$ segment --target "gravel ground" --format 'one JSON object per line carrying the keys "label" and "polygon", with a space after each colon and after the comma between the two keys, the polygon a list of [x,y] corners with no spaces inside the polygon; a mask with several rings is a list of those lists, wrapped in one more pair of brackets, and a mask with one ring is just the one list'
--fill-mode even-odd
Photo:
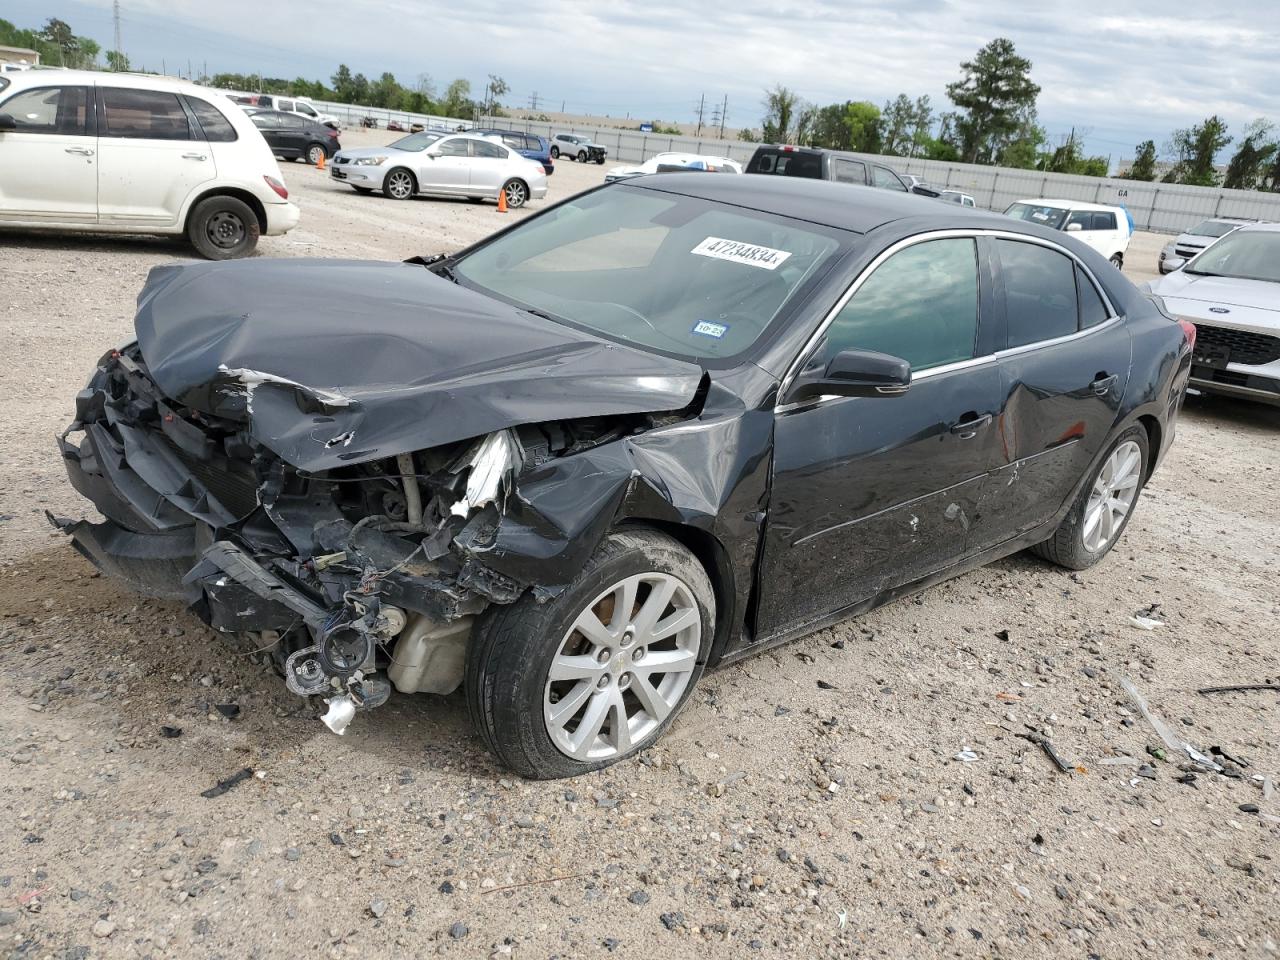
{"label": "gravel ground", "polygon": [[[398,697],[336,739],[270,673],[173,604],[141,599],[98,575],[43,524],[43,510],[80,515],[51,441],[71,415],[73,395],[100,353],[129,334],[133,299],[150,266],[190,256],[176,241],[0,235],[0,289],[8,351],[0,425],[8,441],[0,466],[0,877],[0,949],[18,957],[691,956],[1265,957],[1280,945],[1280,794],[1265,796],[1260,777],[1280,778],[1280,698],[1273,691],[1198,696],[1197,686],[1280,679],[1278,560],[1280,412],[1226,400],[1189,400],[1171,456],[1145,493],[1122,543],[1100,567],[1073,576],[1021,555],[706,677],[680,721],[645,757],[575,781],[527,784],[497,768],[470,731],[462,698]],[[304,213],[299,231],[261,243],[263,256],[401,257],[455,248],[505,223],[490,204],[360,197],[299,164],[284,167]],[[1119,685],[1128,676],[1181,737],[1249,764],[1190,781]],[[559,164],[551,200],[599,182],[604,168]],[[1130,249],[1130,274],[1142,280],[1163,239],[1140,234]],[[1047,735],[1070,769],[1057,772],[1026,726]],[[249,775],[216,798],[200,793],[244,770]],[[1151,631],[1130,624],[1138,611],[1163,622]],[[387,135],[353,132],[343,138],[355,146]]]}

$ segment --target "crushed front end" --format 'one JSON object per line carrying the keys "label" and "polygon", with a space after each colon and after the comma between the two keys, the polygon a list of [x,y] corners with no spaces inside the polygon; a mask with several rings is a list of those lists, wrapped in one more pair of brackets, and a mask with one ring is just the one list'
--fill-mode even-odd
{"label": "crushed front end", "polygon": [[[104,515],[101,523],[50,518],[95,565],[150,595],[183,599],[211,628],[244,635],[273,656],[292,692],[326,699],[328,726],[340,734],[355,711],[384,703],[393,685],[402,692],[449,693],[462,682],[470,623],[490,603],[513,603],[531,584],[503,574],[476,558],[493,539],[520,470],[626,435],[627,420],[510,428],[421,451],[371,459],[312,473],[291,465],[259,441],[252,427],[255,397],[265,406],[265,391],[288,394],[303,415],[323,422],[326,408],[351,402],[285,381],[264,381],[242,370],[226,370],[199,395],[198,407],[173,400],[160,391],[136,345],[106,354],[88,386],[77,395],[75,420],[58,440],[71,482]],[[340,434],[316,440],[332,447],[349,442]]]}

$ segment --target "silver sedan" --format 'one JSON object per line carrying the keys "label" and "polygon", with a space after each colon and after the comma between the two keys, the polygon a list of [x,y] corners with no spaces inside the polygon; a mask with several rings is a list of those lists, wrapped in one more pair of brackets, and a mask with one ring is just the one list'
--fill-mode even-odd
{"label": "silver sedan", "polygon": [[402,138],[387,146],[340,150],[330,163],[330,179],[345,184],[364,194],[378,189],[389,198],[403,200],[418,194],[493,199],[504,193],[508,207],[521,207],[528,199],[543,199],[547,192],[547,178],[541,165],[498,143],[479,137],[426,131]]}

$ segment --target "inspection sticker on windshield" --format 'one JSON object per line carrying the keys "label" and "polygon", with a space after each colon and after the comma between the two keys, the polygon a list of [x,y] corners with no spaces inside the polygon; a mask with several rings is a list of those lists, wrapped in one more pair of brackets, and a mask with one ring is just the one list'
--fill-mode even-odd
{"label": "inspection sticker on windshield", "polygon": [[725,324],[704,320],[699,320],[692,328],[692,333],[708,336],[719,339],[723,337],[728,332],[729,326]]}
{"label": "inspection sticker on windshield", "polygon": [[792,255],[788,252],[748,243],[713,237],[708,237],[698,244],[690,253],[735,262],[773,271]]}

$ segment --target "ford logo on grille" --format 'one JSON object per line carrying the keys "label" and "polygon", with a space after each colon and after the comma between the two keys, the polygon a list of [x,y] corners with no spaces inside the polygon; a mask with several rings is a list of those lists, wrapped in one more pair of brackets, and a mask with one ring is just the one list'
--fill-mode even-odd
{"label": "ford logo on grille", "polygon": [[1209,307],[1210,312],[1218,314],[1226,314],[1230,313],[1229,308],[1221,307],[1219,306]]}

